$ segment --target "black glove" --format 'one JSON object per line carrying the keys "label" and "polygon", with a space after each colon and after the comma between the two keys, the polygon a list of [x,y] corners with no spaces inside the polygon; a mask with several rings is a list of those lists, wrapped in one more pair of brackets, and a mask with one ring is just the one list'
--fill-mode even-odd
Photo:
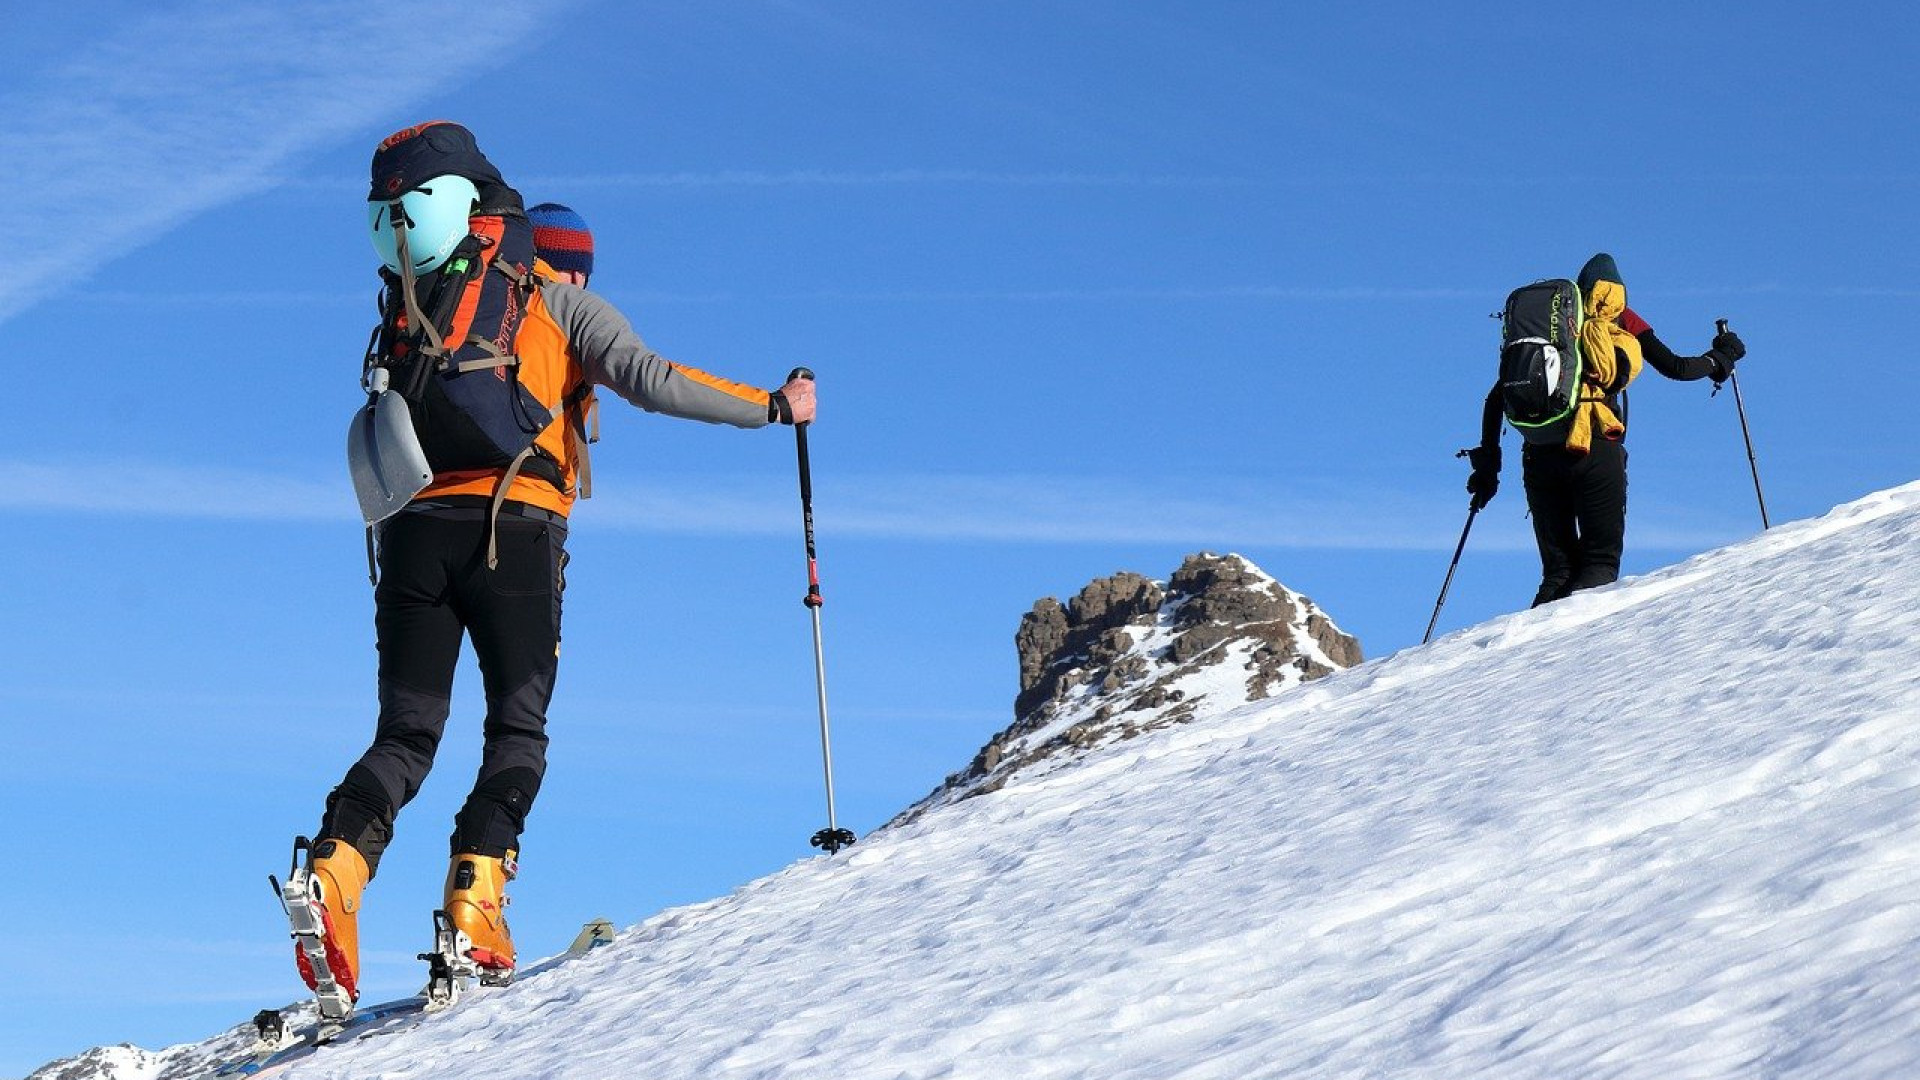
{"label": "black glove", "polygon": [[1473,470],[1466,484],[1466,489],[1473,497],[1470,504],[1472,511],[1482,509],[1496,494],[1499,484],[1499,474],[1502,464],[1500,447],[1496,444],[1477,447],[1467,452]]}
{"label": "black glove", "polygon": [[1733,372],[1736,364],[1744,357],[1746,350],[1744,344],[1736,333],[1729,331],[1722,331],[1714,337],[1710,351],[1705,355],[1712,365],[1710,376],[1716,384],[1724,382]]}

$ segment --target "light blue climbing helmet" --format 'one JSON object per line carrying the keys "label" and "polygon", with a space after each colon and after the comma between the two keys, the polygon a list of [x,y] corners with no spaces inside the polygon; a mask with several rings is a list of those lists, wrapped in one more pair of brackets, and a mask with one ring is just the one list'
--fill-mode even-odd
{"label": "light blue climbing helmet", "polygon": [[[464,177],[449,174],[431,178],[395,199],[369,201],[368,216],[372,242],[381,260],[395,273],[401,272],[397,233],[403,231],[414,275],[426,274],[444,263],[458,243],[469,234],[469,215],[479,196],[475,184]],[[402,228],[396,229],[396,217]]]}

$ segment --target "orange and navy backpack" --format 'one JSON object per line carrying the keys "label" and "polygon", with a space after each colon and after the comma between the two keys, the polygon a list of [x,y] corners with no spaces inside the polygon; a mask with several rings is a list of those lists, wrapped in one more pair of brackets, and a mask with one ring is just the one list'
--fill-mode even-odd
{"label": "orange and navy backpack", "polygon": [[[387,393],[405,401],[405,418],[426,466],[397,496],[400,501],[462,473],[484,477],[493,472],[487,564],[495,565],[497,535],[492,523],[516,477],[524,475],[571,496],[569,471],[540,438],[557,423],[567,424],[560,446],[572,456],[581,497],[588,495],[587,420],[593,411],[592,384],[581,382],[566,393],[566,378],[537,378],[555,400],[546,401],[521,379],[522,360],[515,347],[526,314],[543,280],[536,272],[532,227],[517,208],[501,211],[479,210],[469,218],[469,231],[439,268],[416,277],[382,267],[381,321],[371,335],[361,382],[370,391],[369,416]],[[390,500],[378,514],[400,509]]]}
{"label": "orange and navy backpack", "polygon": [[531,226],[522,215],[480,213],[470,218],[470,231],[441,267],[410,282],[382,267],[381,323],[373,333],[365,368],[385,368],[388,385],[408,402],[419,443],[434,474],[493,469],[525,474],[565,487],[560,464],[534,446],[539,435],[566,412],[567,401],[543,402],[521,382],[514,342],[533,291],[538,288]]}

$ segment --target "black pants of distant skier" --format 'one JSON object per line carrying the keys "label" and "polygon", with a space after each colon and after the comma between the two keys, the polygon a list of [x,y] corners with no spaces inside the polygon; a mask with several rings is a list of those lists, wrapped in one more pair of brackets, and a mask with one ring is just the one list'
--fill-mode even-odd
{"label": "black pants of distant skier", "polygon": [[1622,443],[1596,439],[1589,454],[1573,455],[1557,445],[1528,445],[1522,453],[1525,491],[1542,564],[1542,580],[1532,605],[1538,606],[1567,596],[1576,591],[1610,583],[1618,578],[1624,539],[1627,489],[1627,453]]}
{"label": "black pants of distant skier", "polygon": [[358,849],[374,870],[390,839],[395,815],[419,792],[445,728],[463,634],[471,639],[482,674],[487,705],[482,762],[475,786],[455,820],[451,851],[501,857],[516,848],[545,769],[545,717],[557,670],[565,559],[566,520],[542,510],[509,502],[498,518],[497,568],[485,567],[487,532],[485,501],[466,496],[402,512],[381,525],[376,614],[380,714],[373,743],[329,797],[319,837],[345,839]]}

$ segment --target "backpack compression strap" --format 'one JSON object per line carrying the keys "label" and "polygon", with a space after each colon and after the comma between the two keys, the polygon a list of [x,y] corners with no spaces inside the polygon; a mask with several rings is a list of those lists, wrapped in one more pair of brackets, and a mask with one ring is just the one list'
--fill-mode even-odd
{"label": "backpack compression strap", "polygon": [[[567,423],[568,440],[576,463],[576,486],[582,498],[591,497],[591,473],[588,446],[599,439],[597,401],[593,396],[591,383],[583,382],[552,407],[543,430],[571,412],[578,414]],[[536,442],[517,454],[497,482],[489,506],[488,523],[487,568],[497,569],[497,519],[511,484],[538,446]],[[493,342],[471,336],[468,343],[476,345],[498,358],[493,361],[470,361],[458,370],[520,364],[518,356],[501,353]],[[497,260],[494,265],[518,288],[531,292],[541,287],[542,279],[532,273],[505,267]]]}
{"label": "backpack compression strap", "polygon": [[422,349],[434,357],[446,356],[444,341],[438,329],[419,306],[416,286],[417,278],[412,267],[404,215],[397,215],[394,220],[394,229],[400,268],[403,301],[406,315],[410,322],[430,343]]}
{"label": "backpack compression strap", "polygon": [[577,486],[580,498],[592,498],[592,491],[589,446],[599,440],[599,417],[598,402],[590,382],[582,382],[566,400],[567,407],[575,412],[568,426],[570,445],[576,462]]}
{"label": "backpack compression strap", "polygon": [[[497,482],[489,505],[486,565],[489,570],[497,569],[497,520],[509,488],[527,460],[534,454],[537,443],[521,451],[511,462]],[[569,395],[551,409],[548,425],[557,420],[575,403],[574,395]],[[589,471],[587,467],[584,442],[576,441],[580,456],[578,469],[584,483]],[[569,435],[577,441],[582,438],[569,423]]]}
{"label": "backpack compression strap", "polygon": [[[462,344],[476,348],[485,353],[485,357],[454,363],[450,354],[441,363],[441,370],[459,374],[498,367],[519,366],[519,356],[503,351],[495,341],[470,332]],[[521,296],[520,310],[525,310],[525,298],[538,286],[539,280],[532,273],[506,264],[503,260],[495,259],[489,267],[501,273]]]}

